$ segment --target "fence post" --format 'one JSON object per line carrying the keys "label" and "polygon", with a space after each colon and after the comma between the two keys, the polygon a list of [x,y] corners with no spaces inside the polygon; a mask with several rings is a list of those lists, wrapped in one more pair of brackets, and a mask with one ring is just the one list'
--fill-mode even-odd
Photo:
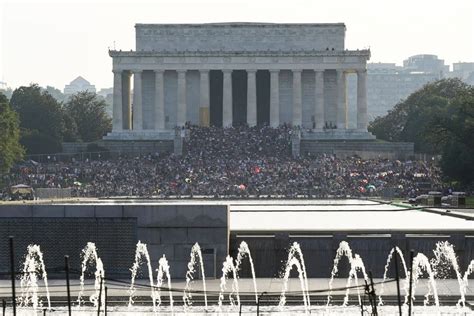
{"label": "fence post", "polygon": [[398,253],[395,248],[394,255],[396,256],[394,257],[395,273],[396,282],[397,290],[397,299],[399,312],[399,316],[402,316],[402,309],[401,300],[400,287],[399,276],[398,257]]}
{"label": "fence post", "polygon": [[71,316],[72,314],[71,305],[70,286],[69,266],[69,257],[67,254],[65,257],[65,267],[66,277],[67,295],[68,311],[68,315]]}
{"label": "fence post", "polygon": [[98,300],[98,308],[97,315],[100,316],[101,303],[102,289],[103,280],[101,276],[100,281],[99,293]]}
{"label": "fence post", "polygon": [[14,255],[14,251],[13,236],[9,236],[10,254],[10,260],[11,280],[12,300],[13,315],[16,316],[16,302],[15,283],[15,270]]}
{"label": "fence post", "polygon": [[371,286],[371,293],[373,305],[372,310],[372,315],[377,316],[378,314],[377,309],[376,294],[373,280],[372,273],[373,272],[369,271],[369,275]]}

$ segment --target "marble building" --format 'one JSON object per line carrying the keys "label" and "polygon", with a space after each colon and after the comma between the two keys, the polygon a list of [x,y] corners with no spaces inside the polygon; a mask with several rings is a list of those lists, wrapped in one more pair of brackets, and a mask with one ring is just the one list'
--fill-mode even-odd
{"label": "marble building", "polygon": [[[344,23],[316,24],[230,23],[213,23],[209,24],[136,24],[136,51],[109,50],[113,62],[113,130],[103,139],[110,140],[156,140],[169,138],[175,127],[183,126],[187,122],[204,126],[210,125],[227,127],[240,124],[256,125],[267,124],[274,127],[286,123],[311,131],[307,137],[318,139],[374,139],[367,131],[367,62],[370,57],[370,50],[346,50],[345,45],[345,27]],[[346,77],[349,73],[357,76],[356,99],[357,123],[349,129],[348,120]]]}

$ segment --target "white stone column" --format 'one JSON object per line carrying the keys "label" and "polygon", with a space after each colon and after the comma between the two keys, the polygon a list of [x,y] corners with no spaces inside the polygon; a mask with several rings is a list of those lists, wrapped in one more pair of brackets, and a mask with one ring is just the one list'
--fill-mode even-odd
{"label": "white stone column", "polygon": [[361,70],[357,72],[357,129],[361,131],[367,132],[368,121],[367,108],[367,70]]}
{"label": "white stone column", "polygon": [[131,89],[131,71],[123,71],[122,74],[122,112],[123,128],[127,130],[132,130],[132,112]]}
{"label": "white stone column", "polygon": [[200,106],[199,110],[200,124],[202,126],[208,127],[210,124],[210,93],[209,74],[209,70],[200,70],[200,102],[199,106]]}
{"label": "white stone column", "polygon": [[165,129],[165,120],[164,97],[164,70],[155,70],[155,97],[154,120],[154,129],[156,130]]}
{"label": "white stone column", "polygon": [[247,124],[252,127],[257,125],[257,106],[256,83],[256,70],[247,70]]}
{"label": "white stone column", "polygon": [[302,70],[293,70],[293,118],[292,123],[293,121],[293,126],[301,126],[302,124],[302,93],[301,80]]}
{"label": "white stone column", "polygon": [[123,118],[122,105],[122,71],[117,70],[113,70],[114,77],[113,96],[113,122],[112,131],[121,131],[123,128],[123,121],[122,116]]}
{"label": "white stone column", "polygon": [[315,73],[315,128],[319,130],[323,130],[325,123],[325,114],[324,101],[325,103],[324,94],[324,71],[317,70]]}
{"label": "white stone column", "polygon": [[279,100],[279,70],[270,70],[270,126],[275,128],[279,126],[280,122],[279,117],[280,113],[279,108],[280,107]]}
{"label": "white stone column", "polygon": [[177,120],[176,125],[181,127],[185,125],[186,121],[186,70],[178,70],[177,73],[178,73],[177,86]]}
{"label": "white stone column", "polygon": [[346,76],[344,70],[337,70],[337,121],[336,125],[338,130],[345,130],[347,127],[347,113],[346,90]]}
{"label": "white stone column", "polygon": [[232,70],[223,70],[223,127],[231,127],[233,122],[233,116],[232,109],[233,111],[232,96]]}
{"label": "white stone column", "polygon": [[142,70],[133,70],[134,80],[133,106],[133,130],[143,130],[143,124],[142,93]]}

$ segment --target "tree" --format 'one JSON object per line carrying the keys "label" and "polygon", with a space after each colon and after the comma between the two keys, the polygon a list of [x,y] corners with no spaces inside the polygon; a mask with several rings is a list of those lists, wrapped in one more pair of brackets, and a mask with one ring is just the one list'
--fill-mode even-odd
{"label": "tree", "polygon": [[101,139],[106,133],[110,131],[112,126],[110,117],[106,114],[106,104],[103,98],[99,98],[96,93],[85,91],[83,92],[79,92],[71,96],[67,103],[65,105],[65,112],[73,119],[76,124],[79,137],[83,142],[92,142]]}
{"label": "tree", "polygon": [[19,123],[18,115],[11,109],[6,96],[0,93],[0,173],[8,172],[9,170],[15,162],[22,159],[24,151],[19,142],[20,138]]}
{"label": "tree", "polygon": [[54,87],[50,86],[46,86],[43,90],[47,92],[48,93],[59,102],[65,102],[67,98],[60,90]]}
{"label": "tree", "polygon": [[369,130],[373,132],[378,138],[391,141],[406,141],[415,143],[415,149],[422,152],[442,154],[441,165],[445,179],[457,181],[464,185],[474,184],[474,87],[466,84],[458,79],[444,79],[427,85],[412,94],[404,101],[398,104],[384,117],[380,117],[371,123]]}
{"label": "tree", "polygon": [[35,84],[28,86],[24,86],[20,87],[13,92],[10,102],[13,109],[19,114],[21,133],[21,143],[24,144],[28,154],[43,154],[61,152],[62,130],[62,113],[60,103],[48,93]]}
{"label": "tree", "polygon": [[388,112],[386,116],[376,118],[369,126],[369,131],[376,135],[378,139],[390,141],[407,142],[413,142],[415,145],[415,150],[419,152],[432,153],[438,153],[442,150],[448,135],[443,129],[433,130],[434,123],[437,119],[440,113],[445,113],[456,96],[466,94],[474,94],[474,88],[466,84],[457,78],[440,80],[426,85],[419,90],[413,93],[405,100],[395,105],[394,109]]}

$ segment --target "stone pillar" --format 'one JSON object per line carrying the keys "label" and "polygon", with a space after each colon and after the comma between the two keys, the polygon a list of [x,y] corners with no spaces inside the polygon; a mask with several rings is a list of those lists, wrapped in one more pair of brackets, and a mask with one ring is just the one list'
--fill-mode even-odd
{"label": "stone pillar", "polygon": [[133,105],[133,130],[143,130],[142,99],[142,70],[133,70],[134,78],[134,82]]}
{"label": "stone pillar", "polygon": [[113,71],[114,75],[113,98],[113,124],[112,131],[121,131],[123,128],[123,124],[122,119],[123,115],[122,102],[122,71],[116,70]]}
{"label": "stone pillar", "polygon": [[181,127],[185,125],[186,121],[186,70],[178,70],[177,73],[178,73],[177,86],[177,120],[176,125]]}
{"label": "stone pillar", "polygon": [[209,74],[209,70],[200,70],[200,102],[199,106],[200,106],[199,110],[200,124],[202,126],[209,127],[210,123],[210,93]]}
{"label": "stone pillar", "polygon": [[343,130],[347,128],[347,113],[346,90],[346,78],[344,70],[337,70],[337,124],[336,122],[337,129]]}
{"label": "stone pillar", "polygon": [[367,110],[367,70],[361,70],[357,72],[357,129],[361,131],[367,132],[368,121]]}
{"label": "stone pillar", "polygon": [[231,127],[233,122],[232,103],[232,70],[223,70],[223,127]]}
{"label": "stone pillar", "polygon": [[155,92],[154,125],[154,129],[156,130],[165,129],[165,121],[164,98],[164,70],[155,70]]}
{"label": "stone pillar", "polygon": [[122,74],[122,113],[123,125],[123,129],[130,130],[132,129],[132,113],[131,90],[131,71],[123,71]]}
{"label": "stone pillar", "polygon": [[270,126],[275,128],[279,126],[280,122],[279,121],[279,70],[270,70]]}
{"label": "stone pillar", "polygon": [[247,70],[247,124],[252,127],[257,125],[257,106],[256,83],[256,70]]}
{"label": "stone pillar", "polygon": [[293,70],[293,122],[293,126],[301,126],[302,124],[302,93],[301,80],[302,70]]}
{"label": "stone pillar", "polygon": [[315,128],[319,130],[323,129],[325,124],[324,91],[324,71],[317,70],[315,73]]}

